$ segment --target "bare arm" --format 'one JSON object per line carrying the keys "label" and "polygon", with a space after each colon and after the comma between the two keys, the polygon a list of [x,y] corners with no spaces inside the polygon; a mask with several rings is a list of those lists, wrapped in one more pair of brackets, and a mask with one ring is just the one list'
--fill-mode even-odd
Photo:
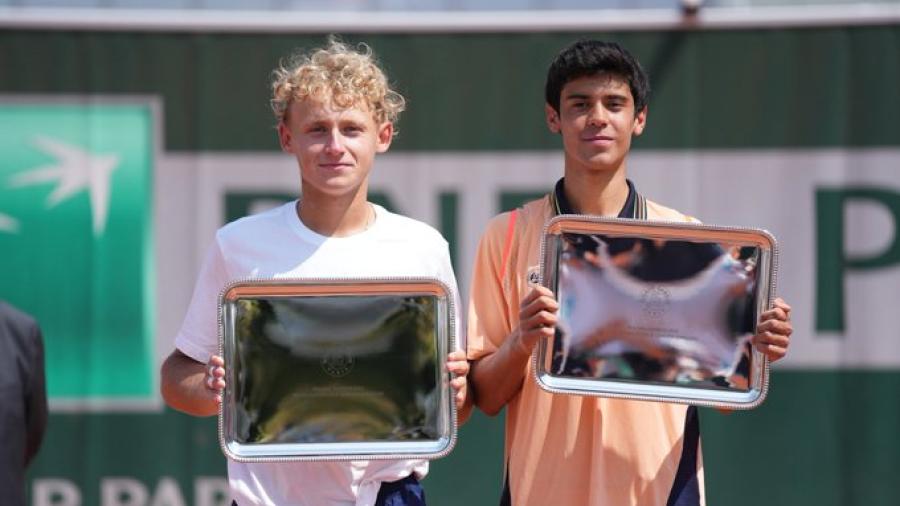
{"label": "bare arm", "polygon": [[213,356],[208,364],[198,362],[176,349],[164,362],[161,369],[161,391],[166,404],[175,409],[194,416],[211,416],[217,414],[221,400],[221,391],[225,388],[224,375],[224,363],[220,357]]}
{"label": "bare arm", "polygon": [[558,304],[550,290],[542,286],[534,286],[522,301],[519,316],[519,324],[505,340],[498,350],[474,362],[471,369],[471,379],[475,392],[475,404],[488,415],[494,416],[518,393],[523,384],[527,362],[530,358],[532,351],[539,339],[553,336],[557,319]]}

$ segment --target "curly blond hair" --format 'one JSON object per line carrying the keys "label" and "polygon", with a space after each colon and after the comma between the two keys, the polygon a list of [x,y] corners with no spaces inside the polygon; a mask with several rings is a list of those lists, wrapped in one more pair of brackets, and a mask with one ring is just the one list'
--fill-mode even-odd
{"label": "curly blond hair", "polygon": [[384,73],[378,65],[370,46],[360,43],[355,50],[334,38],[330,38],[326,46],[306,53],[299,53],[292,56],[287,65],[282,64],[275,70],[272,85],[273,95],[271,101],[272,110],[278,122],[283,120],[292,102],[310,98],[329,101],[338,107],[345,108],[363,104],[369,107],[378,123],[395,122],[405,107],[405,98],[391,88]]}

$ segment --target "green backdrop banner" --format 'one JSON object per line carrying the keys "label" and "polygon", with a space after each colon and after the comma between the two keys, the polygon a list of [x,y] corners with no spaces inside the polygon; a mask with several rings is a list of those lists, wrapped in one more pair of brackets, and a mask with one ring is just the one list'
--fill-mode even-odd
{"label": "green backdrop banner", "polygon": [[5,296],[37,317],[53,343],[46,351],[49,395],[60,405],[71,399],[88,399],[97,404],[151,404],[155,398],[154,361],[151,345],[153,323],[152,286],[147,278],[152,272],[150,214],[151,179],[153,166],[153,118],[147,107],[132,105],[92,105],[23,98],[0,105],[0,150],[3,154],[0,171],[0,210],[6,217],[0,244],[6,266],[0,273],[0,282]]}
{"label": "green backdrop banner", "polygon": [[[781,292],[795,308],[796,334],[790,357],[774,369],[769,399],[757,410],[727,414],[703,410],[701,419],[709,505],[895,505],[900,485],[891,475],[900,465],[900,407],[891,401],[900,387],[900,318],[892,308],[900,297],[900,123],[900,26],[818,28],[606,33],[344,35],[347,41],[370,43],[409,104],[391,152],[379,158],[372,184],[374,201],[437,226],[449,238],[462,287],[484,222],[492,214],[547,190],[561,171],[558,140],[544,126],[542,87],[547,63],[560,48],[581,35],[611,38],[631,48],[648,70],[653,88],[647,132],[636,141],[630,170],[639,187],[651,197],[712,222],[766,227],[782,241]],[[0,296],[36,315],[45,331],[48,384],[53,409],[46,441],[28,476],[32,505],[164,506],[228,504],[224,459],[217,445],[215,419],[195,419],[163,408],[157,389],[159,362],[169,351],[190,295],[199,262],[216,226],[297,194],[295,162],[279,153],[268,102],[270,72],[292,49],[322,44],[325,35],[152,33],[2,30],[0,42]],[[434,464],[425,484],[430,505],[496,505],[502,481],[503,419],[478,414],[462,429],[456,451]]]}

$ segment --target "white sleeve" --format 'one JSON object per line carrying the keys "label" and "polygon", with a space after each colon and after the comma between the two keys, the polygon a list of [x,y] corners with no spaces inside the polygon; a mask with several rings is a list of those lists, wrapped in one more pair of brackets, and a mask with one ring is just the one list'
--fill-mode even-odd
{"label": "white sleeve", "polygon": [[452,265],[449,252],[449,246],[445,240],[443,240],[440,252],[438,270],[439,268],[438,278],[446,284],[450,288],[453,299],[455,330],[456,350],[466,350],[466,342],[465,323],[461,317],[464,313],[461,310],[460,296],[457,282]]}
{"label": "white sleeve", "polygon": [[208,250],[196,282],[193,295],[182,325],[175,339],[175,347],[189,357],[202,363],[206,363],[212,355],[217,354],[219,349],[218,323],[218,299],[221,291],[229,281],[228,273],[218,241],[214,241]]}

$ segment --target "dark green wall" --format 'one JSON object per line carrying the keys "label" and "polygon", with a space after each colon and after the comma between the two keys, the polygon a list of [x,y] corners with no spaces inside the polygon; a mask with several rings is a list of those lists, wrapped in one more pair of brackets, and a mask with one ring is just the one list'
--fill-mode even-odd
{"label": "dark green wall", "polygon": [[[900,145],[900,131],[894,120],[900,116],[900,95],[896,91],[900,76],[900,26],[728,31],[694,31],[564,34],[346,35],[346,41],[365,41],[373,47],[401,92],[409,98],[409,109],[402,117],[394,150],[555,150],[558,141],[543,126],[543,80],[548,62],[559,49],[580,35],[617,39],[633,51],[649,72],[654,91],[650,105],[650,127],[637,144],[637,149],[799,147]],[[190,34],[0,31],[0,93],[141,94],[161,95],[165,103],[165,146],[172,151],[220,150],[233,151],[278,149],[268,105],[270,72],[291,50],[324,43],[323,35]]]}

